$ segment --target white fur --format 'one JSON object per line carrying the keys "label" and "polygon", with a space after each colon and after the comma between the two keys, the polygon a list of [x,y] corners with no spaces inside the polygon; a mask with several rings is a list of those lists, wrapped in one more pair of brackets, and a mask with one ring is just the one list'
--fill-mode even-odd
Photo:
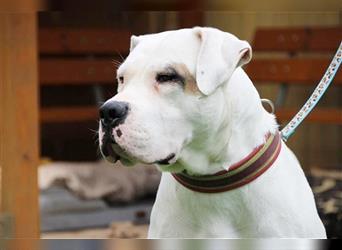
{"label": "white fur", "polygon": [[[238,40],[235,36],[215,29],[198,27],[193,29],[186,29],[136,37],[132,37],[130,54],[118,70],[118,76],[124,76],[124,84],[120,84],[117,95],[110,100],[127,102],[132,106],[125,123],[118,125],[123,134],[119,138],[113,130],[113,135],[119,146],[129,154],[131,162],[139,161],[152,163],[173,153],[177,154],[171,165],[158,166],[163,172],[155,204],[152,211],[149,238],[194,238],[287,237],[326,238],[325,230],[317,213],[312,192],[297,159],[284,143],[278,158],[269,170],[250,184],[231,191],[215,194],[196,193],[183,187],[167,172],[177,172],[185,169],[192,174],[211,174],[224,169],[246,156],[257,146],[263,143],[268,132],[276,133],[277,127],[274,117],[263,109],[258,93],[249,78],[239,66],[250,61],[251,49],[247,42]],[[196,78],[200,93],[187,93],[177,84],[158,84],[155,80],[155,74],[167,66],[175,63],[183,63]]]}

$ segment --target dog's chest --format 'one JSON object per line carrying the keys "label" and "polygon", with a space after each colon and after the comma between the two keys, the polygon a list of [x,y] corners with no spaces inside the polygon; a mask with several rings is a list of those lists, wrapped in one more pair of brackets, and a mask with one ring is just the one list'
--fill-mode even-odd
{"label": "dog's chest", "polygon": [[[246,191],[239,189],[229,192],[213,194],[196,193],[185,188],[175,181],[171,175],[167,174],[163,174],[162,180],[159,188],[156,202],[153,209],[152,220],[159,221],[155,224],[157,232],[163,232],[167,226],[172,224],[171,231],[180,232],[184,233],[189,237],[239,237],[240,230],[245,230],[245,225],[248,225],[249,216],[249,212],[244,205],[245,202],[242,193]],[[170,230],[166,233],[170,234]]]}

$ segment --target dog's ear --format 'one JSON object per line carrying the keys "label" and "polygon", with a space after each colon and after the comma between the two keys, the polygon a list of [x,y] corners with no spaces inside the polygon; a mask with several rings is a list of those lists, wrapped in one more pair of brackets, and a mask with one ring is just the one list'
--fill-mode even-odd
{"label": "dog's ear", "polygon": [[132,35],[130,39],[130,52],[136,47],[140,40],[138,36]]}
{"label": "dog's ear", "polygon": [[251,59],[252,53],[251,47],[247,41],[240,40],[232,34],[220,31],[220,30],[212,28],[205,28],[195,27],[194,31],[201,43],[197,60],[196,79],[199,90],[205,95],[209,95],[214,92],[217,88],[229,79],[236,68],[248,63]]}

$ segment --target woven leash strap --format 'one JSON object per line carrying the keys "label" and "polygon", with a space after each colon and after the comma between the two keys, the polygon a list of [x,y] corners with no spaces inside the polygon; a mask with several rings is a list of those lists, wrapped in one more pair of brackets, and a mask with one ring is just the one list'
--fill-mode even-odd
{"label": "woven leash strap", "polygon": [[296,129],[313,109],[319,101],[331,83],[335,75],[338,70],[342,60],[342,41],[334,57],[324,75],[319,83],[313,92],[310,97],[300,110],[292,119],[281,131],[281,136],[284,141],[287,141],[290,136],[294,133]]}

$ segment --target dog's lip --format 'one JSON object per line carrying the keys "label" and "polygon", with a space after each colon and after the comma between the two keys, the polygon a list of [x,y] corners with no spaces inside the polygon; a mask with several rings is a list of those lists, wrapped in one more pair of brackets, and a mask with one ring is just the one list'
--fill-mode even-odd
{"label": "dog's lip", "polygon": [[103,136],[102,139],[102,143],[100,149],[101,153],[105,159],[109,161],[110,162],[114,163],[121,158],[120,155],[115,152],[112,146],[113,144],[117,144],[116,143],[114,139],[110,134],[110,131],[105,131]]}
{"label": "dog's lip", "polygon": [[134,157],[133,157],[129,154],[122,148],[118,145],[112,137],[107,135],[107,133],[105,133],[102,139],[102,144],[100,148],[100,150],[104,158],[111,162],[115,163],[118,160],[126,162],[134,162]]}
{"label": "dog's lip", "polygon": [[118,154],[116,154],[112,147],[112,143],[107,140],[102,144],[100,149],[101,153],[105,159],[109,161],[114,163],[121,158],[120,157]]}
{"label": "dog's lip", "polygon": [[170,153],[172,154],[169,154],[166,158],[159,160],[154,163],[162,165],[168,165],[172,163],[171,161],[170,163],[171,160],[175,158],[176,154],[174,153]]}

